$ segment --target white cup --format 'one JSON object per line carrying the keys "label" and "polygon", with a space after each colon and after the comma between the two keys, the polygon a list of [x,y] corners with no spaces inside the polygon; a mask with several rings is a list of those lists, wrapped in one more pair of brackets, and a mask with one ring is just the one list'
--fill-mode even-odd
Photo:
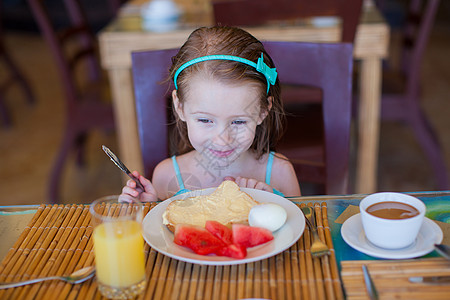
{"label": "white cup", "polygon": [[158,32],[162,32],[174,30],[178,27],[181,14],[181,10],[173,0],[153,0],[146,3],[141,6],[141,11],[142,25],[143,29]]}
{"label": "white cup", "polygon": [[[408,246],[414,243],[423,222],[426,210],[425,204],[420,200],[414,197],[405,194],[388,192],[382,192],[369,195],[362,200],[359,205],[361,214],[362,223],[365,235],[370,242],[376,246],[387,249],[400,249]],[[367,212],[367,208],[373,204],[388,201],[405,203],[412,206],[418,210],[419,214],[411,218],[399,219],[388,219],[377,217]]]}

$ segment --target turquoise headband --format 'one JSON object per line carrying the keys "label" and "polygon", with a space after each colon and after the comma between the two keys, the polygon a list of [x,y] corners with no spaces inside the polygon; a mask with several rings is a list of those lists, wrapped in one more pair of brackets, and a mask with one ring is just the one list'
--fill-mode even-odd
{"label": "turquoise headband", "polygon": [[179,68],[176,72],[174,76],[174,80],[175,88],[178,89],[177,84],[177,78],[180,73],[185,69],[190,66],[200,62],[212,60],[225,60],[234,61],[249,65],[255,68],[259,72],[263,74],[266,78],[267,82],[267,93],[269,92],[270,86],[275,84],[277,76],[276,68],[271,68],[264,63],[263,58],[263,53],[256,63],[246,59],[240,57],[229,55],[210,55],[196,58],[185,63],[181,66]]}

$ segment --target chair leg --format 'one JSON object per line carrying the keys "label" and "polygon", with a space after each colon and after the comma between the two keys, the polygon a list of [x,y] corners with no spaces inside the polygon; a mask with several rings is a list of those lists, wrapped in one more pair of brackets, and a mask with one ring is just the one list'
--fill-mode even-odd
{"label": "chair leg", "polygon": [[16,77],[22,87],[24,93],[26,97],[29,104],[35,104],[36,101],[29,84],[22,75],[23,74],[16,74],[17,77]]}
{"label": "chair leg", "polygon": [[2,123],[5,127],[10,127],[12,123],[11,120],[10,116],[8,112],[8,109],[5,104],[3,100],[3,97],[0,93],[0,119]]}
{"label": "chair leg", "polygon": [[75,141],[76,157],[76,161],[78,166],[83,166],[85,163],[86,159],[85,155],[86,149],[87,133],[85,132],[78,134]]}
{"label": "chair leg", "polygon": [[422,148],[430,163],[436,179],[437,187],[440,190],[449,190],[449,180],[445,161],[444,156],[437,137],[434,130],[429,121],[421,110],[415,113],[415,117],[411,117],[408,121]]}
{"label": "chair leg", "polygon": [[4,61],[7,66],[12,74],[14,79],[20,84],[29,104],[33,104],[36,102],[29,83],[23,74],[20,69],[14,61],[10,56],[7,51],[3,47],[2,52]]}
{"label": "chair leg", "polygon": [[66,130],[61,146],[51,172],[50,177],[49,185],[49,189],[48,193],[50,202],[54,204],[60,203],[60,190],[61,180],[66,160],[74,144],[75,136],[73,132],[69,130]]}

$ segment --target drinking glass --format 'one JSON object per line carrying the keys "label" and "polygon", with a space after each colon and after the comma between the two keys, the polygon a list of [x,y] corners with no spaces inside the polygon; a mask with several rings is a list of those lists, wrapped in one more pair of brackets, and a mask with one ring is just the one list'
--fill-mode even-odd
{"label": "drinking glass", "polygon": [[120,203],[117,196],[107,196],[96,200],[92,204],[90,209],[92,224],[94,228],[93,237],[97,281],[99,290],[104,297],[116,299],[127,299],[132,298],[141,293],[145,288],[146,282],[145,273],[144,242],[142,234],[143,205],[138,201],[134,200],[130,203]]}

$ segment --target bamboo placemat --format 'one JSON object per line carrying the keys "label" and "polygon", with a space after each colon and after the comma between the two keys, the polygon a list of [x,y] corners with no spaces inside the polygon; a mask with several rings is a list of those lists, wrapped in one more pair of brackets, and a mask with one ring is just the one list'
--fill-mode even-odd
{"label": "bamboo placemat", "polygon": [[391,260],[369,261],[341,261],[341,276],[348,299],[369,299],[365,287],[362,271],[362,265],[366,263],[381,300],[382,299],[450,299],[450,284],[439,285],[416,283],[410,283],[408,278],[414,276],[435,276],[450,275],[450,261],[442,258],[427,258],[429,259],[407,260]]}
{"label": "bamboo placemat", "polygon": [[[228,299],[233,300],[247,298],[286,299],[344,299],[328,222],[326,203],[318,204],[314,207],[319,228],[318,232],[322,240],[326,241],[331,250],[331,255],[318,259],[310,255],[310,233],[307,227],[303,236],[289,249],[273,257],[252,263],[228,266],[210,266],[187,263],[170,258],[145,245],[146,261],[147,287],[144,293],[137,299]],[[91,237],[93,228],[90,223],[89,207],[84,205],[41,205],[35,215],[1,263],[0,270],[0,282],[10,282],[55,275],[65,275],[83,267],[94,265],[94,256]],[[94,278],[81,284],[73,285],[58,281],[51,281],[15,288],[0,290],[0,299],[102,299]],[[157,204],[145,204],[145,214]]]}

